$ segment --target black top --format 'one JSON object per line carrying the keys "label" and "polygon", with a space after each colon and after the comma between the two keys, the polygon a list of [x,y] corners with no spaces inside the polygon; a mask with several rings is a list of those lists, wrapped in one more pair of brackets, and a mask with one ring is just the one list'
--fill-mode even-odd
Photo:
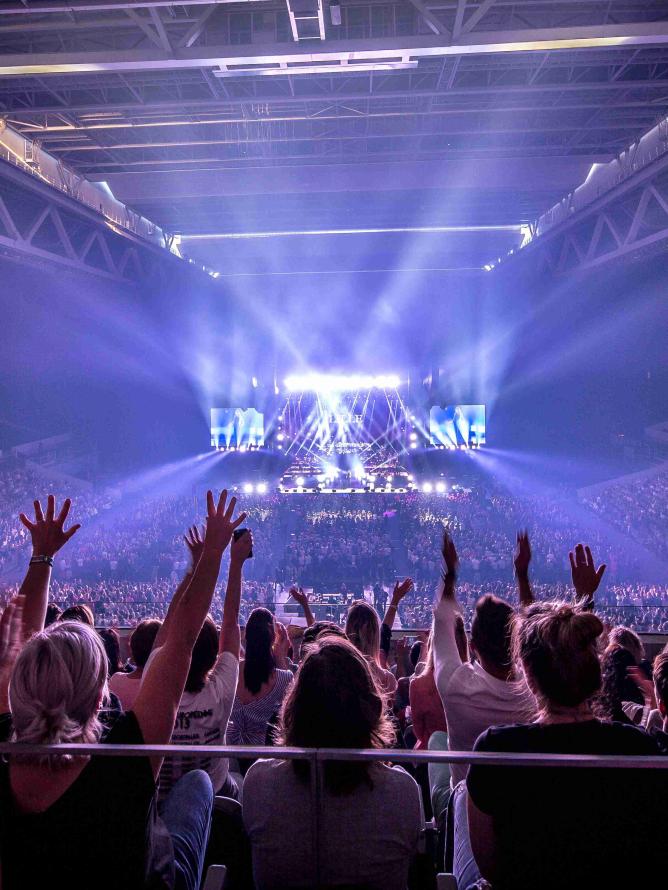
{"label": "black top", "polygon": [[[498,879],[494,881],[494,890],[549,888],[606,888],[655,886],[666,870],[664,845],[668,808],[668,773],[662,770],[511,767],[486,767],[473,764],[466,780],[470,797],[479,810],[493,817],[497,843]],[[616,755],[658,755],[657,745],[647,733],[630,726],[593,720],[584,723],[519,725],[493,728],[480,735],[473,750],[492,752],[529,752]]]}
{"label": "black top", "polygon": [[[174,883],[174,862],[172,842],[166,828],[157,816],[154,779],[148,758],[93,756],[75,781],[55,803],[42,813],[26,815],[17,809],[11,792],[8,763],[0,760],[0,849],[3,890],[25,890],[31,888],[66,887],[70,890],[136,890],[172,888]],[[119,718],[105,739],[107,744],[144,744],[142,734],[134,713],[128,712]]]}

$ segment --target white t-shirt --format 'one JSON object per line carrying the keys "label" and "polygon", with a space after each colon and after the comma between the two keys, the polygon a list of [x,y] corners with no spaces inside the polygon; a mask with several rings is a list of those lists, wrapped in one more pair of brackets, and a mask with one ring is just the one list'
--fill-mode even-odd
{"label": "white t-shirt", "polygon": [[[455,633],[455,620],[459,610],[456,601],[442,598],[434,610],[433,646],[436,684],[445,710],[448,729],[448,748],[453,751],[471,751],[480,734],[492,726],[530,722],[535,718],[536,702],[524,681],[508,682],[494,677],[485,671],[479,663],[462,663],[456,644]],[[468,764],[450,764],[452,787],[467,776]]]}
{"label": "white t-shirt", "polygon": [[[224,651],[218,658],[203,689],[197,693],[184,692],[180,702],[170,743],[182,745],[226,745],[226,731],[238,683],[239,662],[235,655]],[[165,758],[160,774],[160,795],[164,796],[181,776],[193,769],[203,769],[209,774],[215,793],[220,789],[227,775],[229,764],[227,758],[183,757]],[[144,675],[148,672],[155,650],[147,662]]]}

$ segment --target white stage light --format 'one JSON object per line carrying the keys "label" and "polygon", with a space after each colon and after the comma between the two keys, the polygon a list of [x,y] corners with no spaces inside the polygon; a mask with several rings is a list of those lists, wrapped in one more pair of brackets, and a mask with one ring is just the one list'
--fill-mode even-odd
{"label": "white stage light", "polygon": [[253,376],[251,379],[252,386],[253,388],[257,388],[258,386],[258,380],[256,376]]}
{"label": "white stage light", "polygon": [[413,432],[411,432],[410,435],[410,440],[413,441],[417,441],[418,437],[417,433]]}
{"label": "white stage light", "polygon": [[397,389],[401,384],[401,380],[398,376],[393,374],[372,376],[359,374],[351,375],[332,375],[311,373],[303,375],[290,375],[285,380],[285,386],[289,391],[298,392],[310,391],[324,393],[336,393],[350,391],[370,389]]}
{"label": "white stage light", "polygon": [[416,442],[412,442],[410,445],[410,448],[414,450],[417,448],[417,444]]}
{"label": "white stage light", "polygon": [[244,493],[249,494],[253,493],[254,488],[253,484],[249,483],[244,483],[243,488]]}
{"label": "white stage light", "polygon": [[446,484],[443,482],[437,482],[436,485],[436,491],[440,493],[444,493],[446,490]]}
{"label": "white stage light", "polygon": [[257,484],[256,490],[258,494],[264,494],[267,492],[268,488],[267,483],[263,482]]}
{"label": "white stage light", "polygon": [[281,442],[284,441],[285,437],[284,433],[280,432],[276,435],[277,441]]}
{"label": "white stage light", "polygon": [[298,488],[299,487],[303,487],[305,483],[305,478],[300,476],[296,478],[295,482]]}
{"label": "white stage light", "polygon": [[426,493],[431,493],[433,490],[433,486],[431,482],[425,482],[422,487],[423,492]]}

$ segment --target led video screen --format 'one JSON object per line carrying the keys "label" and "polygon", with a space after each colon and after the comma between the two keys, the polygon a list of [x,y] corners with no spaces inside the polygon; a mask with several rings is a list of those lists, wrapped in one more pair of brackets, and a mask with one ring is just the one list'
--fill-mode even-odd
{"label": "led video screen", "polygon": [[485,405],[455,405],[453,406],[433,406],[430,411],[430,440],[432,445],[450,448],[467,447],[479,447],[485,444],[486,438]]}
{"label": "led video screen", "polygon": [[218,448],[234,448],[263,447],[265,442],[264,415],[253,408],[211,408],[211,446]]}

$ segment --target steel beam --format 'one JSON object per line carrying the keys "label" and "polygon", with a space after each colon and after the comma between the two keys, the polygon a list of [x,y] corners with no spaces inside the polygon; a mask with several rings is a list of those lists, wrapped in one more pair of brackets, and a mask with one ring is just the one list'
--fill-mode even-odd
{"label": "steel beam", "polygon": [[[446,98],[511,96],[516,95],[536,95],[537,100],[543,94],[601,93],[602,91],[625,92],[629,90],[655,90],[665,94],[668,90],[668,80],[657,79],[631,82],[601,82],[589,83],[582,81],[573,83],[475,87],[454,87],[450,89],[417,88],[413,90],[391,90],[367,93],[319,91],[306,95],[274,95],[260,98],[250,95],[200,99],[123,102],[106,102],[78,104],[70,99],[67,109],[70,113],[79,116],[103,112],[137,113],[141,116],[155,112],[162,113],[179,112],[186,114],[204,112],[206,108],[218,113],[225,106],[255,105],[260,101],[266,106],[313,102],[331,102],[399,100],[438,97]],[[37,105],[10,107],[6,105],[4,115],[15,120],[29,119],[63,111],[63,107],[54,105]],[[548,110],[548,106],[537,104],[536,110]],[[559,105],[550,105],[549,109],[559,109]],[[0,90],[0,99],[8,95]],[[643,104],[648,108],[653,99]],[[493,106],[487,110],[495,110]]]}
{"label": "steel beam", "polygon": [[49,14],[68,14],[82,12],[120,10],[143,8],[204,6],[212,3],[218,5],[244,2],[244,0],[69,0],[65,3],[54,0],[30,0],[29,4],[18,2],[4,2],[0,4],[0,16],[9,16],[16,15],[25,16]]}
{"label": "steel beam", "polygon": [[313,44],[273,44],[262,46],[201,46],[177,48],[170,53],[151,47],[129,50],[112,50],[92,52],[48,53],[5,55],[0,57],[0,76],[115,72],[138,70],[178,70],[207,67],[277,66],[308,62],[312,64],[346,62],[349,68],[357,61],[405,60],[454,55],[480,55],[590,49],[608,50],[641,46],[662,46],[668,44],[668,21],[609,25],[474,33],[450,43],[444,41],[440,35],[352,40],[325,41],[321,49],[314,49]]}

